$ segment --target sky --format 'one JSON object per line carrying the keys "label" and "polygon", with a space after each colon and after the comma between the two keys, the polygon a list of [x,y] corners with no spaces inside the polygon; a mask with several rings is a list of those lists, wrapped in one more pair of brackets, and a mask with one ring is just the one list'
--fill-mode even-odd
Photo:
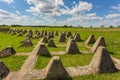
{"label": "sky", "polygon": [[15,24],[20,25],[50,25],[61,26],[66,25],[79,26],[83,26],[87,27],[91,26],[95,26],[97,27],[102,25],[107,26],[111,26],[109,25],[116,26],[120,25],[120,0],[0,0],[0,25],[4,24],[9,25]]}

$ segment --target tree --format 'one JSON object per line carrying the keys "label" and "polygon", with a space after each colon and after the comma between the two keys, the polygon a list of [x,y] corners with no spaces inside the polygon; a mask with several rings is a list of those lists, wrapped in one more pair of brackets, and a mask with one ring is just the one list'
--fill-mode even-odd
{"label": "tree", "polygon": [[11,25],[11,27],[22,27],[22,25],[13,25],[15,24]]}
{"label": "tree", "polygon": [[80,28],[83,28],[83,26],[80,26]]}
{"label": "tree", "polygon": [[84,27],[79,25],[79,26],[77,27],[82,28]]}
{"label": "tree", "polygon": [[112,24],[111,26],[110,24],[109,28],[113,28]]}
{"label": "tree", "polygon": [[93,28],[92,24],[90,27],[91,28]]}
{"label": "tree", "polygon": [[71,25],[69,26],[67,27],[74,27]]}
{"label": "tree", "polygon": [[66,25],[62,26],[65,27],[69,27]]}

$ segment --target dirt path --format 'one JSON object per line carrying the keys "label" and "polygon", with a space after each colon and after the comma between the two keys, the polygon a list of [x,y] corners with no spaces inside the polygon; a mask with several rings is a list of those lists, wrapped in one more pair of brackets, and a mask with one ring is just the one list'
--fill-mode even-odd
{"label": "dirt path", "polygon": [[[88,68],[90,67],[86,66],[79,66],[77,67],[67,67],[65,68],[66,70],[69,74],[69,75],[73,77],[74,76],[82,75],[89,74],[91,73],[88,71]],[[45,72],[46,71],[45,68],[41,70],[39,69],[35,69],[31,71],[31,74],[27,75],[32,78],[29,80],[36,79],[43,79]]]}
{"label": "dirt path", "polygon": [[[20,70],[15,72],[10,72],[10,73],[7,77],[7,78],[3,80],[29,80],[38,79],[42,79],[44,75],[46,70],[45,68],[43,69],[33,69],[34,66],[37,60],[37,53],[39,46],[41,43],[41,41],[39,41],[37,45],[35,47],[31,53],[26,53],[28,54],[24,53],[19,53],[16,55],[28,55],[28,57],[25,62],[22,66]],[[65,68],[67,72],[68,72],[71,77],[83,75],[90,74],[91,74],[93,73],[89,71],[90,67],[88,66],[78,66],[76,67],[67,67]],[[120,59],[119,59],[112,57],[112,59],[116,62],[115,67],[116,65],[116,68],[120,70]],[[65,54],[65,53],[64,51],[60,51],[58,52],[51,52],[52,56],[53,55]],[[86,53],[88,53],[87,51]]]}
{"label": "dirt path", "polygon": [[[38,48],[41,43],[41,42],[40,40],[36,46],[35,46],[34,50],[33,50],[25,61],[21,68],[18,72],[19,73],[14,74],[14,76],[11,74],[9,74],[7,78],[4,80],[30,80],[28,76],[27,78],[27,76],[31,71],[34,66],[34,65],[37,60],[37,52],[39,48]],[[11,77],[12,76],[14,77]]]}
{"label": "dirt path", "polygon": [[[66,54],[65,51],[51,51],[51,53],[50,51],[51,55],[59,55]],[[92,54],[88,51],[79,51],[83,54]]]}
{"label": "dirt path", "polygon": [[[75,67],[67,67],[65,68],[67,72],[68,72],[71,77],[83,75],[85,75],[88,74],[86,75],[90,74],[94,74],[94,71],[92,72],[90,67],[88,66],[79,66]],[[31,79],[30,80],[36,79],[34,80],[38,79],[42,79],[45,73],[46,69],[45,68],[43,69],[36,69],[32,70],[30,74],[28,75]],[[120,70],[120,59],[117,59],[112,57],[113,60],[116,61],[116,62],[115,66],[118,67],[116,68]]]}
{"label": "dirt path", "polygon": [[[79,66],[75,67],[67,67],[65,68],[67,72],[68,72],[71,77],[76,76],[88,74],[91,74],[91,72],[89,72],[88,68],[90,67],[88,66]],[[35,69],[31,71],[32,72],[27,75],[31,78],[30,80],[36,79],[34,80],[39,79],[43,79],[46,69],[45,68],[43,69]]]}
{"label": "dirt path", "polygon": [[21,52],[14,54],[18,56],[30,55],[31,52],[27,53]]}

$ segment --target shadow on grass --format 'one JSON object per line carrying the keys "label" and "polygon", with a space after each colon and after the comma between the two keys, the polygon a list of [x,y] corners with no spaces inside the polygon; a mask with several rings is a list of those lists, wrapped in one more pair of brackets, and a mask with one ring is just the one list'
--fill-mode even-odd
{"label": "shadow on grass", "polygon": [[110,54],[116,54],[113,52],[107,52]]}
{"label": "shadow on grass", "polygon": [[73,80],[72,77],[67,77],[69,78],[65,78],[64,80]]}
{"label": "shadow on grass", "polygon": [[41,54],[37,55],[45,58],[52,58],[52,55],[51,54],[47,56],[45,55],[39,55]]}

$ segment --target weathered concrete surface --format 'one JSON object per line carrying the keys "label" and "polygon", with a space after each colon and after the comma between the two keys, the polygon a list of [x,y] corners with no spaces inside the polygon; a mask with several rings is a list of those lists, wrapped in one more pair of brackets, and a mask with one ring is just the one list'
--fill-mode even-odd
{"label": "weathered concrete surface", "polygon": [[76,33],[75,37],[74,38],[75,41],[78,42],[82,41],[79,33]]}
{"label": "weathered concrete surface", "polygon": [[5,57],[10,56],[16,54],[16,52],[14,48],[10,46],[7,47],[0,51],[0,57]]}
{"label": "weathered concrete surface", "polygon": [[47,80],[61,80],[67,77],[70,77],[66,70],[65,69],[61,61],[59,56],[56,56],[52,57],[52,58],[48,64],[46,68],[44,78],[42,79]]}
{"label": "weathered concrete surface", "polygon": [[56,48],[57,47],[56,44],[55,44],[53,39],[50,39],[48,42],[47,46],[50,47],[55,47]]}
{"label": "weathered concrete surface", "polygon": [[10,71],[9,70],[1,60],[0,62],[0,78],[2,79],[6,77],[9,73]]}
{"label": "weathered concrete surface", "polygon": [[74,39],[71,39],[70,42],[67,43],[66,54],[80,54],[79,48],[78,47]]}
{"label": "weathered concrete surface", "polygon": [[95,38],[93,34],[91,34],[88,38],[85,43],[86,45],[95,43]]}
{"label": "weathered concrete surface", "polygon": [[[65,70],[68,71],[66,72],[70,74],[68,75],[72,77],[77,76],[89,74],[92,74],[92,72],[89,72],[88,68],[90,67],[88,66],[78,66],[76,67],[66,67]],[[40,69],[36,69],[32,70],[31,74],[29,74],[29,77],[31,77],[31,80],[34,79],[43,79],[44,77],[45,71],[46,73],[46,68],[45,68],[41,70]]]}
{"label": "weathered concrete surface", "polygon": [[109,54],[107,50],[104,46],[99,46],[91,61],[89,65],[91,68],[92,71],[93,69],[94,73],[101,73],[112,72],[116,72],[117,70]]}
{"label": "weathered concrete surface", "polygon": [[96,41],[92,47],[91,46],[90,52],[95,53],[97,49],[99,46],[103,46],[106,47],[106,43],[104,37],[102,36],[100,36]]}
{"label": "weathered concrete surface", "polygon": [[[25,62],[22,66],[20,70],[19,70],[17,74],[14,75],[14,76],[10,74],[5,80],[31,80],[25,75],[29,74],[30,71],[31,73],[32,68],[33,68],[35,63],[37,60],[37,53],[39,49],[39,47],[41,43],[41,41],[39,41],[37,45],[36,45],[34,49],[28,57]],[[11,77],[12,76],[14,77]]]}
{"label": "weathered concrete surface", "polygon": [[45,56],[50,57],[51,55],[46,46],[44,43],[41,43],[38,47],[37,55]]}

